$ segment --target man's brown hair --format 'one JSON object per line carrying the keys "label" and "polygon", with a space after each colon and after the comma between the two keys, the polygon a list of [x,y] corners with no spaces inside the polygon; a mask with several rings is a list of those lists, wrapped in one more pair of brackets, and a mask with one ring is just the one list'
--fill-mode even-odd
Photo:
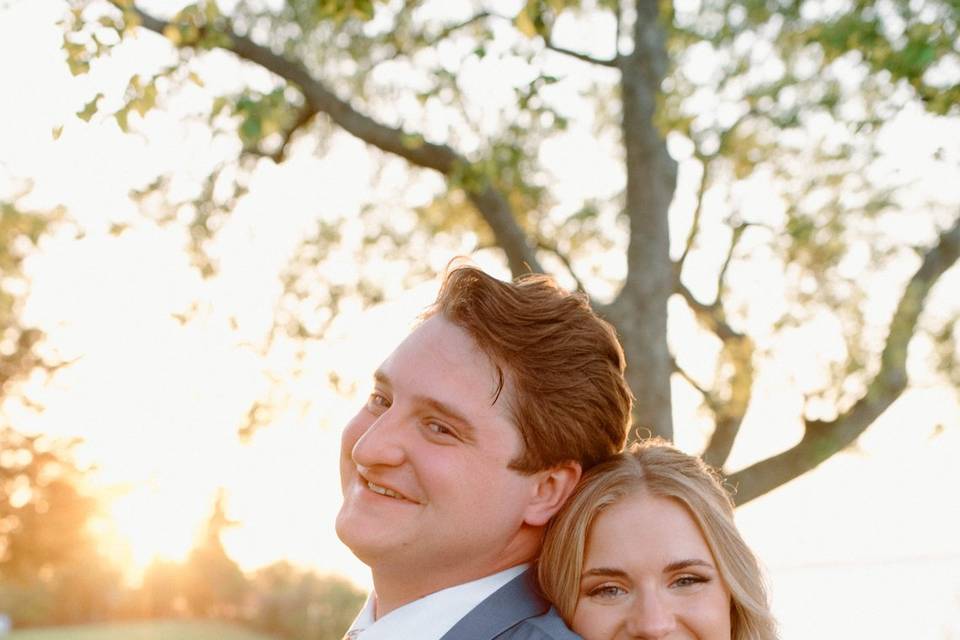
{"label": "man's brown hair", "polygon": [[612,326],[594,313],[584,295],[565,291],[549,276],[530,274],[511,283],[500,281],[471,266],[455,266],[449,271],[434,304],[424,314],[425,319],[438,314],[468,332],[493,363],[499,376],[498,397],[508,379],[516,392],[508,399],[509,409],[523,441],[523,453],[509,464],[514,469],[529,474],[568,461],[579,462],[585,471],[623,448],[630,420],[632,397],[624,378],[625,358]]}

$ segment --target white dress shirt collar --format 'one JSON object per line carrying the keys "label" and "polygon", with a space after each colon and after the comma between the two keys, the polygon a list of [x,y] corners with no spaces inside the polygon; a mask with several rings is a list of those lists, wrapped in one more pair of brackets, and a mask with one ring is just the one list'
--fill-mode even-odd
{"label": "white dress shirt collar", "polygon": [[389,640],[399,638],[416,638],[420,640],[438,640],[458,622],[485,599],[529,568],[529,564],[523,564],[471,582],[447,588],[409,603],[375,620],[376,595],[371,591],[366,603],[350,628],[350,637],[360,640]]}

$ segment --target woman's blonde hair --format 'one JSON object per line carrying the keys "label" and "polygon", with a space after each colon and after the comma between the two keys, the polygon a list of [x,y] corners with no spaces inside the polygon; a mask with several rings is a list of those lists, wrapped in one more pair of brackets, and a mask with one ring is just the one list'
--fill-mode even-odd
{"label": "woman's blonde hair", "polygon": [[[733,502],[714,471],[698,458],[685,454],[662,439],[652,439],[636,444],[589,471],[563,509],[548,526],[539,562],[539,580],[546,597],[553,602],[563,619],[570,625],[577,604],[583,560],[589,531],[595,519],[602,509],[628,496],[644,491],[655,496],[675,499],[685,506],[697,523],[714,558],[720,575],[731,594],[731,640],[776,640],[776,626],[769,609],[766,590],[758,562],[739,534],[733,520]],[[630,532],[624,531],[625,544]]]}

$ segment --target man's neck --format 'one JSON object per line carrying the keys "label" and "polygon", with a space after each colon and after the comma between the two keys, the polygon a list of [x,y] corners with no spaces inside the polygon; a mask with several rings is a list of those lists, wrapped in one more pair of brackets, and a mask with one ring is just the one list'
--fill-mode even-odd
{"label": "man's neck", "polygon": [[[420,572],[410,571],[396,572],[372,569],[374,589],[376,595],[375,610],[375,619],[379,619],[391,612],[407,604],[441,590],[479,580],[531,560],[527,559],[503,566],[499,565],[467,572],[462,568],[453,573]],[[419,575],[429,573],[433,575]]]}

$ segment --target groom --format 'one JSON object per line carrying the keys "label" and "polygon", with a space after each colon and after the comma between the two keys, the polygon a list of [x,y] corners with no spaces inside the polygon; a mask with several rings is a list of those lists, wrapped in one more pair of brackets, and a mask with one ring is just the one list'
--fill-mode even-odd
{"label": "groom", "polygon": [[585,470],[622,448],[630,416],[631,396],[623,377],[624,357],[612,327],[594,314],[583,297],[563,291],[546,276],[527,276],[514,283],[503,283],[470,266],[449,271],[438,297],[417,328],[390,354],[373,375],[373,388],[366,402],[343,431],[340,467],[344,501],[335,524],[339,538],[371,569],[374,590],[346,637],[367,640],[398,639],[434,640],[541,639],[576,639],[538,593],[532,563],[536,559],[546,523],[563,504]]}

